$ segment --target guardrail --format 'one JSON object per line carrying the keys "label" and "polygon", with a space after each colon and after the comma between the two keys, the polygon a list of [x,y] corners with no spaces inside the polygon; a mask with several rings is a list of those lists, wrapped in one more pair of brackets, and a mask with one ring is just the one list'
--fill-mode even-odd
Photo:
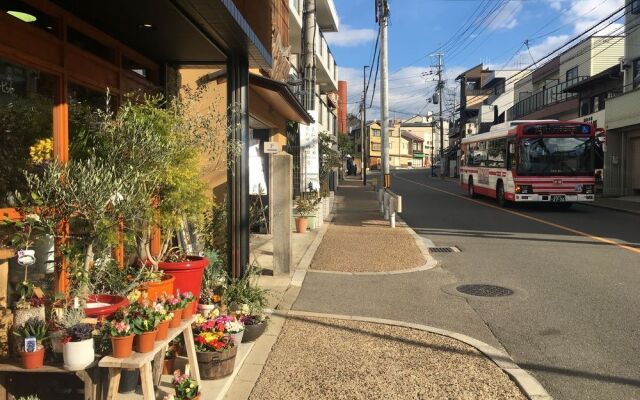
{"label": "guardrail", "polygon": [[384,188],[380,188],[378,182],[378,178],[372,179],[374,191],[377,189],[377,195],[380,206],[380,212],[384,215],[384,219],[390,221],[391,228],[395,228],[396,222],[396,213],[402,213],[403,211],[402,196],[395,193],[390,190]]}

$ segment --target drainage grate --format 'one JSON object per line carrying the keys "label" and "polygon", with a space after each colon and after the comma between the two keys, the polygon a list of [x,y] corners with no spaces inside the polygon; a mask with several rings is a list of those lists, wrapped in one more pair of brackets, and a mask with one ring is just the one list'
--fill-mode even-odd
{"label": "drainage grate", "polygon": [[488,297],[500,297],[512,295],[514,293],[513,290],[504,287],[492,285],[484,284],[468,284],[464,285],[461,285],[456,288],[456,290],[462,293],[475,296]]}
{"label": "drainage grate", "polygon": [[460,250],[455,247],[430,247],[429,250],[430,253],[449,253],[460,252]]}

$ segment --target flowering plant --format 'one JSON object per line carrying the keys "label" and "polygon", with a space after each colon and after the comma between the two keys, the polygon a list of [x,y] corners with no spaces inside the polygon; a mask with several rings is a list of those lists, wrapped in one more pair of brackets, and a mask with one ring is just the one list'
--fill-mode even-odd
{"label": "flowering plant", "polygon": [[182,308],[186,307],[188,304],[195,300],[195,297],[192,292],[183,292],[183,293],[179,295],[181,307]]}
{"label": "flowering plant", "polygon": [[178,298],[174,296],[170,295],[162,295],[158,298],[164,305],[168,312],[169,311],[174,311],[183,308],[181,304],[181,300]]}
{"label": "flowering plant", "polygon": [[194,336],[195,347],[198,352],[223,352],[229,350],[234,347],[234,343],[230,336],[224,334],[224,332],[215,330],[217,331],[203,331]]}
{"label": "flowering plant", "polygon": [[132,334],[132,330],[130,324],[125,320],[121,320],[117,321],[111,321],[109,324],[109,330],[110,336],[115,337],[123,337],[128,336]]}
{"label": "flowering plant", "polygon": [[249,315],[244,315],[240,317],[240,320],[244,326],[251,325],[256,325],[262,323],[268,319],[267,315],[262,314],[257,316]]}
{"label": "flowering plant", "polygon": [[81,323],[74,325],[67,329],[65,336],[62,341],[64,343],[74,342],[78,342],[86,340],[91,339],[93,335],[93,329],[92,325],[85,323]]}
{"label": "flowering plant", "polygon": [[174,375],[173,383],[175,390],[175,400],[187,400],[195,398],[199,392],[199,387],[196,381],[187,374],[182,374],[179,370],[175,370]]}
{"label": "flowering plant", "polygon": [[215,319],[216,324],[223,326],[222,330],[226,333],[233,334],[241,332],[244,330],[244,325],[233,317],[228,315],[223,315],[225,316],[220,316]]}
{"label": "flowering plant", "polygon": [[129,306],[129,319],[133,332],[138,335],[145,333],[154,331],[158,323],[160,322],[154,308],[149,305],[147,301],[142,302],[144,303],[135,303]]}
{"label": "flowering plant", "polygon": [[160,322],[173,320],[174,314],[174,313],[167,310],[167,308],[166,304],[160,301],[156,301],[153,305],[156,315],[158,318]]}

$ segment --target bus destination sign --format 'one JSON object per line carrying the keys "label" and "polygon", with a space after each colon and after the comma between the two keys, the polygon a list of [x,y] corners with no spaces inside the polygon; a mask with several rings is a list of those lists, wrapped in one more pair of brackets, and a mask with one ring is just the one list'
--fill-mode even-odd
{"label": "bus destination sign", "polygon": [[565,124],[560,123],[556,124],[536,124],[523,126],[523,135],[539,136],[546,135],[589,135],[591,132],[591,126],[587,124]]}

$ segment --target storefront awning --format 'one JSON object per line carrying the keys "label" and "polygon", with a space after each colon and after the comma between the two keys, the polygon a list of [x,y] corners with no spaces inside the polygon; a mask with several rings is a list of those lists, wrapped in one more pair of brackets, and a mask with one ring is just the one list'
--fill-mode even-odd
{"label": "storefront awning", "polygon": [[269,52],[261,42],[231,0],[176,0],[168,1],[146,0],[120,0],[98,1],[74,0],[53,0],[53,2],[87,22],[155,61],[182,64],[200,63],[217,64],[226,62],[230,52],[239,50],[246,51],[250,67],[267,69],[271,68],[272,58]]}
{"label": "storefront awning", "polygon": [[255,91],[262,99],[274,108],[274,110],[287,119],[293,121],[304,124],[310,124],[314,121],[301,104],[287,85],[281,82],[277,81],[255,74],[250,74],[249,82],[251,89]]}

